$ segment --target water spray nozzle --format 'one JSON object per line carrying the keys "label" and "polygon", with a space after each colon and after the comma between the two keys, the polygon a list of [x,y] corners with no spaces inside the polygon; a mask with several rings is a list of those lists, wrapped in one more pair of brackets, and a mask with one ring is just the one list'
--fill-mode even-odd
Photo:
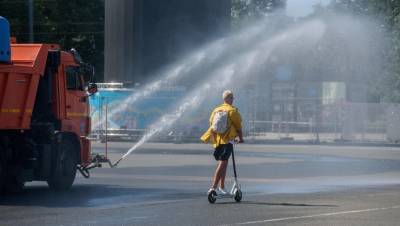
{"label": "water spray nozzle", "polygon": [[121,161],[123,158],[120,158],[118,161],[113,164],[112,165],[113,169],[115,167],[117,167],[117,166]]}

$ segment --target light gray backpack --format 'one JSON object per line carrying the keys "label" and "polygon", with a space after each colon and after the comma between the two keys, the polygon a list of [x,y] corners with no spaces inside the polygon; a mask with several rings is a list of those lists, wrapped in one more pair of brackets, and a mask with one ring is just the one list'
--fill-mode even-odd
{"label": "light gray backpack", "polygon": [[228,129],[228,123],[229,113],[228,111],[224,111],[220,110],[222,111],[217,111],[214,115],[213,120],[211,126],[213,132],[220,134],[224,134]]}

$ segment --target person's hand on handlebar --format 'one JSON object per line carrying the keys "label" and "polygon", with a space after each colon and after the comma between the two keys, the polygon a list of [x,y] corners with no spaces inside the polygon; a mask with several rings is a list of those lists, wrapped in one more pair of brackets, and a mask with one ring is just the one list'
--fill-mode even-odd
{"label": "person's hand on handlebar", "polygon": [[244,142],[243,138],[239,137],[240,138],[235,139],[235,143],[244,143]]}
{"label": "person's hand on handlebar", "polygon": [[235,143],[244,143],[242,131],[240,128],[237,132],[238,134],[235,140]]}

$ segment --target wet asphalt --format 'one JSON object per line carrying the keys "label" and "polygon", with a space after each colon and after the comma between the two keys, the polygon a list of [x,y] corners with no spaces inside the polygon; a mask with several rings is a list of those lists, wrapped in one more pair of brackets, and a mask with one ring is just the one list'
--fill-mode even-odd
{"label": "wet asphalt", "polygon": [[[115,168],[104,167],[92,170],[90,180],[78,175],[72,189],[65,192],[55,192],[48,189],[46,183],[40,182],[27,183],[26,187],[22,193],[0,197],[0,225],[166,225],[400,225],[400,165],[400,148],[392,147],[322,146],[316,145],[236,145],[235,150],[239,180],[243,193],[243,201],[239,204],[230,198],[218,199],[216,204],[209,204],[206,195],[215,167],[210,146],[201,144],[171,144],[151,143],[144,146],[125,159]],[[129,143],[109,143],[109,158],[115,161],[125,153],[133,144]],[[104,144],[93,143],[93,152],[104,153]],[[227,181],[228,186],[232,181],[232,172],[230,163]]]}

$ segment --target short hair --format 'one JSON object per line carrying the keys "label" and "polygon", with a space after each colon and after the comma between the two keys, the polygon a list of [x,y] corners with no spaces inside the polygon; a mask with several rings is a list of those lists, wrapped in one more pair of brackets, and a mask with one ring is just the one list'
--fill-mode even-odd
{"label": "short hair", "polygon": [[222,97],[224,100],[229,97],[232,96],[233,98],[233,92],[230,90],[225,90],[222,95]]}

